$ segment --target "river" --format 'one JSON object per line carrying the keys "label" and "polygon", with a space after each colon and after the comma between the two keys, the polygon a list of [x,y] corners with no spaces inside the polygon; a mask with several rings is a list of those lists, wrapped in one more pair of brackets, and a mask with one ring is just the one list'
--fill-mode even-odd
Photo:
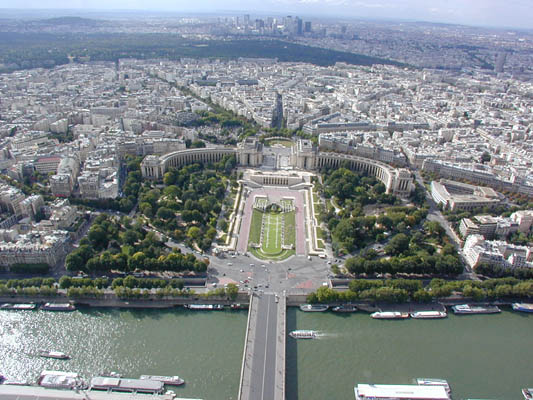
{"label": "river", "polygon": [[446,379],[451,386],[454,400],[472,398],[522,400],[521,388],[533,386],[533,315],[522,314],[508,311],[495,315],[472,315],[456,316],[452,314],[441,320],[374,320],[366,313],[345,314],[323,313],[306,313],[291,307],[287,314],[287,330],[302,329],[314,329],[326,334],[318,340],[301,340],[287,339],[287,398],[291,400],[323,400],[327,399],[354,400],[353,387],[358,383],[393,384],[409,384],[417,377]]}
{"label": "river", "polygon": [[[304,313],[292,307],[287,312],[287,330],[312,329],[321,331],[325,336],[318,340],[296,341],[287,337],[287,400],[354,400],[353,388],[356,383],[408,384],[418,377],[447,379],[452,387],[454,399],[479,398],[521,400],[520,388],[533,386],[533,334],[533,316],[506,311],[497,315],[453,316],[440,320],[418,320],[392,321],[374,320],[367,314]],[[106,370],[119,372],[126,377],[137,377],[142,374],[180,375],[187,381],[186,386],[174,389],[179,396],[209,400],[229,400],[237,397],[247,315],[247,311],[193,312],[181,309],[171,310],[82,309],[71,313],[36,311],[0,311],[0,372],[10,379],[34,381],[42,370],[49,369],[78,372],[85,377],[95,376]],[[41,349],[62,351],[72,356],[71,360],[64,361],[40,358],[35,355]]]}
{"label": "river", "polygon": [[[181,397],[223,400],[237,398],[247,318],[247,311],[194,312],[186,310],[146,310],[86,309],[68,313],[39,311],[0,311],[0,373],[13,380],[29,380],[34,382],[43,369],[77,372],[86,377],[96,376],[103,371],[117,371],[125,377],[138,378],[141,374],[164,375],[178,375],[186,380],[186,385],[172,389]],[[35,355],[40,349],[61,351],[72,356],[70,360],[57,360],[41,358]]]}

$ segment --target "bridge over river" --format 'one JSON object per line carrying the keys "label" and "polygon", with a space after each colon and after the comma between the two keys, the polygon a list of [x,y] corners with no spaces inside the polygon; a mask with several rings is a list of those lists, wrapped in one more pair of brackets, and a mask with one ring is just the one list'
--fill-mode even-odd
{"label": "bridge over river", "polygon": [[286,335],[286,297],[272,294],[265,294],[259,295],[253,294],[250,298],[250,303],[246,338],[243,359],[239,392],[239,400],[285,400],[285,357]]}

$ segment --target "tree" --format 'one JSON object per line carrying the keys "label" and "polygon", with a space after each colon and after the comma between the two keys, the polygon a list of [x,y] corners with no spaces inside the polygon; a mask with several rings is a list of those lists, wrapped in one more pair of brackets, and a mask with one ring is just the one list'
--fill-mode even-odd
{"label": "tree", "polygon": [[485,295],[484,291],[481,289],[477,287],[473,287],[469,285],[465,286],[463,290],[463,294],[465,297],[469,297],[476,301],[480,301],[480,300],[484,299]]}
{"label": "tree", "polygon": [[197,227],[194,226],[190,227],[187,233],[187,236],[193,240],[197,241],[200,238],[201,234],[201,230]]}
{"label": "tree", "polygon": [[65,260],[66,269],[69,271],[78,271],[82,270],[85,266],[85,261],[81,255],[77,252],[73,252],[67,256]]}
{"label": "tree", "polygon": [[142,252],[137,252],[128,260],[128,264],[129,270],[143,269],[144,265],[144,261],[146,258],[145,254]]}
{"label": "tree", "polygon": [[153,217],[153,210],[152,205],[146,202],[143,202],[139,204],[139,208],[142,213],[146,216],[150,218]]}
{"label": "tree", "polygon": [[107,233],[103,228],[102,226],[98,225],[93,225],[89,231],[88,236],[88,237],[92,244],[95,248],[102,248],[107,245],[108,240],[107,237]]}
{"label": "tree", "polygon": [[122,243],[130,245],[132,245],[140,239],[140,237],[139,233],[134,230],[130,229],[128,229],[120,235]]}
{"label": "tree", "polygon": [[238,294],[238,288],[235,284],[231,283],[229,283],[226,288],[225,290],[226,294],[231,300],[235,300],[237,298]]}
{"label": "tree", "polygon": [[72,285],[72,278],[68,276],[62,276],[59,281],[59,284],[60,288],[65,289],[67,289],[71,287]]}
{"label": "tree", "polygon": [[431,236],[437,237],[439,238],[443,236],[445,232],[444,228],[441,225],[438,221],[426,221],[424,224],[424,228],[428,233]]}
{"label": "tree", "polygon": [[409,247],[409,238],[404,233],[399,233],[393,237],[387,244],[384,248],[385,253],[389,255],[398,255],[406,251]]}
{"label": "tree", "polygon": [[134,288],[139,286],[139,280],[135,277],[131,275],[128,275],[123,281],[123,285],[128,288]]}
{"label": "tree", "polygon": [[433,298],[432,293],[423,289],[418,289],[412,296],[414,301],[421,303],[426,303],[431,302]]}
{"label": "tree", "polygon": [[170,209],[165,207],[160,207],[157,212],[156,215],[157,218],[163,219],[167,220],[174,217],[174,214],[173,210]]}
{"label": "tree", "polygon": [[483,165],[486,162],[490,162],[491,160],[491,156],[489,152],[485,151],[481,154],[480,161]]}

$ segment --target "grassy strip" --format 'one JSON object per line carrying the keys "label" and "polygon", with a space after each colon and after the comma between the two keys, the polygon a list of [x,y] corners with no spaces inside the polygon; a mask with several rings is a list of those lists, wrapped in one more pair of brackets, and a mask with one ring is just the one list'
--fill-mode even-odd
{"label": "grassy strip", "polygon": [[262,219],[263,213],[255,209],[253,211],[251,224],[250,227],[249,243],[254,243],[258,244],[260,240],[261,230]]}

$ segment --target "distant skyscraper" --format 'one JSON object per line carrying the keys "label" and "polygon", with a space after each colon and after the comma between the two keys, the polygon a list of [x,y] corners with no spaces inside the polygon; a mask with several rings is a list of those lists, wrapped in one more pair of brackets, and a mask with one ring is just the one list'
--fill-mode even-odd
{"label": "distant skyscraper", "polygon": [[296,17],[295,20],[295,31],[296,35],[302,35],[303,33],[303,20],[298,17]]}
{"label": "distant skyscraper", "polygon": [[250,22],[250,16],[249,14],[245,14],[244,17],[244,24],[245,26],[249,26]]}
{"label": "distant skyscraper", "polygon": [[347,26],[343,25],[341,28],[341,32],[343,35],[346,34],[347,28]]}
{"label": "distant skyscraper", "polygon": [[304,27],[304,32],[309,33],[312,31],[312,25],[311,21],[306,21]]}
{"label": "distant skyscraper", "polygon": [[284,31],[287,31],[292,32],[292,28],[293,24],[292,15],[291,17],[290,15],[283,18]]}
{"label": "distant skyscraper", "polygon": [[495,70],[497,73],[501,73],[504,72],[504,65],[506,61],[507,52],[501,52],[499,53],[498,53],[495,65]]}

